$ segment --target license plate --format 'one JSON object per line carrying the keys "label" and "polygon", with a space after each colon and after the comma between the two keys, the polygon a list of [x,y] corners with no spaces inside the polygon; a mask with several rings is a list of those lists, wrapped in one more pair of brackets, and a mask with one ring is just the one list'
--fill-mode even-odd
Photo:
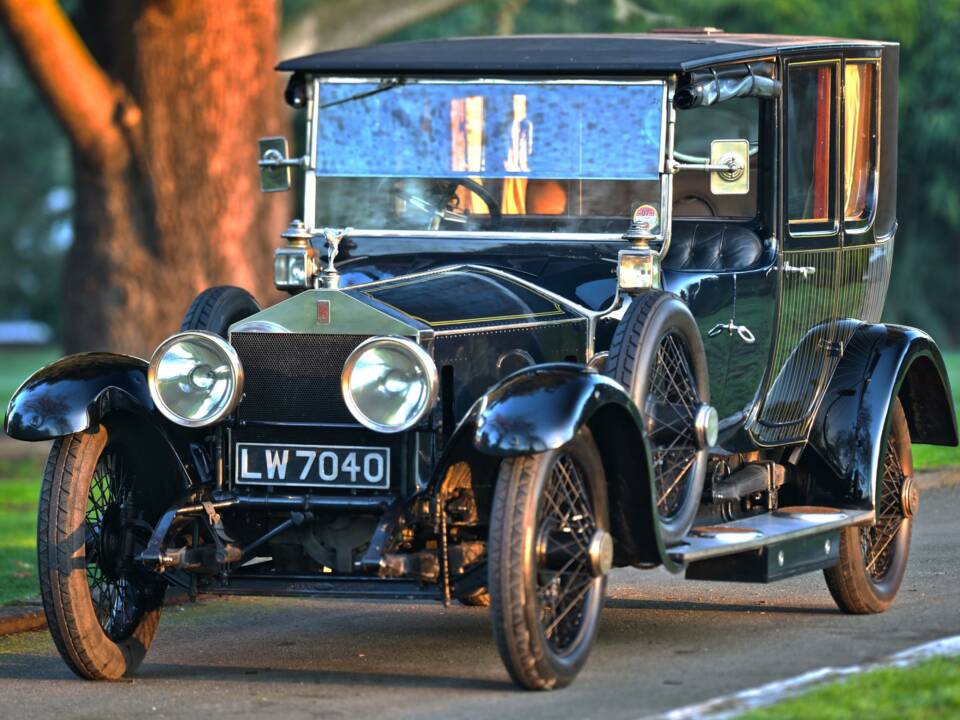
{"label": "license plate", "polygon": [[389,489],[389,469],[390,449],[385,447],[335,446],[289,444],[238,443],[236,447],[235,477],[237,484],[258,485],[319,486],[336,488],[369,489]]}

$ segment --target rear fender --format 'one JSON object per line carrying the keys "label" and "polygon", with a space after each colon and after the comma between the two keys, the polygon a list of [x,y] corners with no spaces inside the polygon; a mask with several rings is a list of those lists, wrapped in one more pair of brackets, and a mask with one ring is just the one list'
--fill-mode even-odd
{"label": "rear fender", "polygon": [[581,427],[589,427],[598,446],[605,470],[617,564],[666,564],[670,570],[680,570],[668,559],[659,531],[649,447],[639,412],[624,388],[612,379],[582,365],[558,363],[533,366],[508,376],[480,398],[458,427],[440,464],[439,477],[456,461],[465,460],[480,467],[493,468],[494,479],[499,460],[558,449],[574,438]]}
{"label": "rear fender", "polygon": [[894,398],[899,397],[905,410],[912,442],[953,446],[958,442],[956,418],[948,379],[940,349],[927,334],[914,328],[883,324],[864,324],[859,327],[848,344],[826,393],[811,432],[809,446],[816,454],[817,460],[810,464],[817,481],[815,492],[831,500],[866,508],[874,506],[882,440]]}

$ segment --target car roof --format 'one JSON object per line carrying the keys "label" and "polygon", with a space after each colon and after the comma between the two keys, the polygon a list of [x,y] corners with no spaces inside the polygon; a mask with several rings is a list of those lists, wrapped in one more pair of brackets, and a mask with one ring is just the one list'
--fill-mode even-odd
{"label": "car roof", "polygon": [[319,53],[283,61],[276,68],[282,71],[369,76],[401,74],[454,75],[551,75],[580,76],[684,72],[720,63],[761,58],[788,52],[855,47],[874,47],[878,49],[895,43],[837,38],[725,33],[711,29],[612,35],[541,35],[455,38],[384,44]]}

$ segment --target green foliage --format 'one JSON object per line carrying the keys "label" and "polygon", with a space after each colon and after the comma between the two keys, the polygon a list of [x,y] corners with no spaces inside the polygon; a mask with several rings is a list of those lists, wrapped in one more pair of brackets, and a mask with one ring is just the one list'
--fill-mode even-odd
{"label": "green foliage", "polygon": [[41,459],[25,460],[0,460],[0,605],[39,595],[36,564],[36,521],[42,463]]}
{"label": "green foliage", "polygon": [[59,289],[63,252],[70,238],[71,178],[69,148],[54,119],[24,72],[5,35],[0,33],[0,126],[0,187],[4,191],[0,203],[0,308],[0,320],[30,318],[47,322],[55,328],[59,326],[61,306]]}
{"label": "green foliage", "polygon": [[850,718],[869,718],[873,720],[920,720],[960,716],[960,657],[934,659],[911,668],[903,669],[888,668],[853,677],[849,680],[824,687],[797,698],[740,716],[740,720],[796,720],[814,718],[821,720],[844,720]]}
{"label": "green foliage", "polygon": [[[716,26],[732,32],[769,32],[883,39],[901,42],[899,235],[886,319],[923,327],[946,345],[960,345],[960,326],[953,292],[960,270],[960,71],[953,46],[960,35],[960,0],[640,0],[473,0],[447,13],[424,20],[388,40],[501,33],[639,32],[657,27]],[[58,325],[62,305],[59,286],[64,241],[68,241],[70,162],[68,145],[17,61],[5,36],[0,34],[0,143],[0,186],[5,191],[0,208],[0,318],[31,317]],[[282,20],[288,25],[298,22],[318,0],[284,0]]]}
{"label": "green foliage", "polygon": [[[928,469],[947,466],[954,467],[960,467],[960,447],[949,447],[925,445],[913,445],[914,469]],[[949,376],[955,409],[957,413],[958,426],[960,426],[960,351],[944,352],[944,358]]]}
{"label": "green foliage", "polygon": [[898,216],[900,224],[891,290],[888,297],[886,320],[920,326],[949,347],[960,344],[960,320],[953,290],[960,275],[960,97],[960,64],[955,61],[955,44],[960,35],[960,0],[710,0],[480,0],[412,27],[392,39],[494,34],[505,28],[517,33],[589,32],[642,32],[652,28],[712,26],[731,32],[743,32],[856,37],[894,41],[901,43],[900,147]]}

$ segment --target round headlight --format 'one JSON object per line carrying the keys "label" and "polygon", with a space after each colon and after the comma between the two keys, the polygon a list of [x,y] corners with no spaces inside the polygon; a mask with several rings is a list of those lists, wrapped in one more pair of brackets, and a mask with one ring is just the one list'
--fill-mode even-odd
{"label": "round headlight", "polygon": [[158,410],[171,421],[187,427],[201,427],[216,423],[232,411],[240,398],[243,382],[242,368],[235,350],[220,337],[211,333],[196,331],[190,331],[170,337],[157,348],[151,360],[148,376],[150,393]]}
{"label": "round headlight", "polygon": [[371,429],[387,433],[400,432],[417,424],[429,411],[436,401],[438,382],[436,366],[427,352],[413,341],[395,337],[370,338],[361,344],[349,356],[344,366],[341,381],[343,397],[348,408],[358,422]]}

